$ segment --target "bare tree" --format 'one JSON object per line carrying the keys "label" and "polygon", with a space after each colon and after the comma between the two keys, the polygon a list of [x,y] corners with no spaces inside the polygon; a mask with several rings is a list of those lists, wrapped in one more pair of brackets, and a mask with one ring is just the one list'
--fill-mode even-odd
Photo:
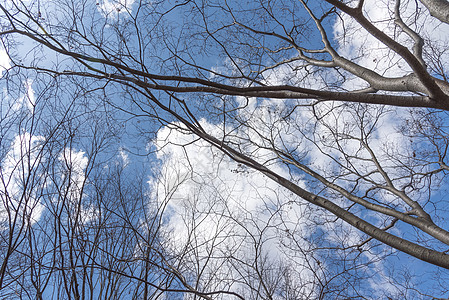
{"label": "bare tree", "polygon": [[[42,91],[43,95],[58,96],[66,104],[74,93],[93,96],[106,116],[112,111],[119,112],[120,118],[103,121],[126,126],[134,125],[141,138],[151,140],[159,154],[175,145],[182,148],[186,157],[168,155],[165,162],[184,163],[189,172],[176,177],[177,185],[211,186],[216,189],[200,188],[184,198],[182,217],[188,236],[177,245],[163,244],[153,249],[152,237],[158,234],[143,231],[128,210],[107,209],[109,215],[119,218],[113,236],[131,227],[130,240],[107,240],[101,248],[108,259],[97,261],[99,244],[87,245],[101,235],[82,220],[75,208],[70,208],[65,219],[59,218],[58,208],[52,213],[67,224],[67,255],[72,258],[59,267],[68,297],[85,297],[78,281],[88,286],[87,268],[99,268],[115,287],[101,289],[116,292],[123,277],[140,280],[145,299],[153,292],[179,292],[205,298],[231,294],[240,298],[339,297],[346,293],[338,287],[355,284],[360,269],[367,268],[360,277],[370,277],[369,268],[389,256],[392,248],[441,268],[449,269],[449,233],[444,213],[447,205],[443,191],[446,187],[447,162],[446,113],[449,108],[449,94],[446,40],[448,5],[446,1],[385,1],[377,7],[365,1],[252,1],[106,1],[2,1],[0,18],[2,42],[11,64],[3,79],[13,87],[19,75],[39,79],[43,87],[57,81],[62,90]],[[209,177],[208,168],[223,182],[229,175],[222,168],[228,168],[239,174],[259,174],[280,189],[275,192],[283,201],[264,205],[270,211],[268,220],[239,215],[229,205],[237,196]],[[274,263],[265,251],[267,236],[276,236],[285,257],[302,256],[305,260],[296,260],[311,273],[311,282],[301,282],[284,260]],[[232,246],[242,235],[255,250],[253,257],[234,257],[216,244]],[[127,264],[107,265],[114,256],[114,262],[132,260],[130,248],[120,246],[140,245],[143,240],[148,242],[140,251],[147,262],[131,270]],[[300,238],[304,229],[283,215],[289,202],[301,208],[296,220],[311,230],[305,239]],[[159,285],[150,284],[152,266],[167,273]],[[156,197],[172,201],[175,191],[168,176],[165,192]],[[70,175],[59,184],[58,194],[71,192]],[[192,154],[213,147],[197,157],[215,157],[203,166]],[[84,227],[92,228],[85,243],[70,237],[83,234]],[[204,220],[212,221],[210,236],[200,234]],[[79,259],[84,267],[84,276],[73,271]],[[210,272],[219,265],[228,270],[218,275]],[[155,220],[166,215],[158,210],[168,204],[157,205]],[[358,296],[359,288],[354,286],[345,296]],[[212,206],[204,205],[203,194],[214,200]],[[60,140],[71,141],[70,131]],[[78,209],[82,199],[83,187],[78,195]],[[99,217],[94,220],[100,229],[103,225]],[[236,291],[236,281],[246,287]],[[62,178],[54,176],[55,187]],[[242,207],[252,216],[256,211]],[[57,203],[71,203],[65,197]],[[232,284],[223,282],[223,278],[231,278]],[[8,249],[16,249],[11,239]],[[156,252],[158,259],[148,259]],[[282,273],[290,280],[280,280]],[[85,134],[95,140],[93,132]],[[70,172],[70,158],[66,164]]]}
{"label": "bare tree", "polygon": [[3,135],[2,152],[1,225],[1,284],[0,297],[12,299],[157,299],[166,294],[181,298],[184,293],[210,299],[203,290],[196,289],[183,280],[183,275],[170,260],[170,256],[161,245],[162,233],[160,229],[167,200],[158,202],[149,195],[146,173],[136,174],[136,168],[127,167],[126,159],[117,154],[114,128],[104,126],[104,112],[99,110],[92,100],[87,107],[80,96],[66,106],[61,101],[56,108],[60,110],[51,110],[51,97],[35,98],[31,90],[21,98],[12,100],[12,105],[2,119],[5,125],[11,124]]}

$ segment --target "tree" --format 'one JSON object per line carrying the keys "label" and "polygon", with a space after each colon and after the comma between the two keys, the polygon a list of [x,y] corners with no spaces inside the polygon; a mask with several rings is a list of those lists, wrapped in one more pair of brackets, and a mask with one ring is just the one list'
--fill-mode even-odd
{"label": "tree", "polygon": [[[357,270],[370,267],[390,254],[390,247],[441,268],[449,269],[449,235],[445,213],[447,202],[443,197],[447,184],[447,112],[449,108],[446,55],[447,1],[389,1],[377,5],[363,1],[256,1],[249,3],[238,1],[86,1],[71,0],[51,2],[13,0],[1,3],[2,42],[11,62],[4,76],[7,85],[14,86],[22,75],[32,78],[44,88],[57,81],[60,91],[40,89],[44,96],[58,95],[69,111],[71,101],[92,97],[100,100],[97,107],[84,110],[90,114],[101,107],[105,116],[116,116],[109,124],[129,124],[140,138],[151,140],[164,168],[174,168],[169,162],[184,163],[173,186],[168,175],[165,192],[152,185],[162,199],[185,199],[178,205],[167,205],[183,216],[184,224],[167,229],[186,230],[187,239],[176,245],[162,244],[162,248],[172,250],[162,256],[169,267],[160,267],[176,278],[176,282],[197,296],[212,297],[217,293],[235,293],[243,298],[306,297],[305,289],[314,295],[341,295],[337,288],[341,282],[355,284]],[[271,217],[266,219],[245,206],[239,208],[256,218],[238,215],[227,199],[238,198],[233,190],[222,190],[228,183],[217,183],[232,176],[222,168],[230,170],[240,180],[256,171],[272,182],[266,184],[282,202],[263,202]],[[316,281],[299,284],[293,268],[280,261],[276,270],[266,267],[274,264],[265,250],[265,236],[280,238],[282,231],[287,237],[281,243],[285,255],[303,255],[302,263]],[[252,247],[261,251],[251,258],[235,257],[217,246],[203,250],[212,241],[232,248],[242,235],[252,240]],[[186,182],[191,186],[208,186],[178,197],[174,187]],[[288,202],[298,206],[296,219],[284,219]],[[203,222],[216,230],[209,235],[195,235]],[[229,273],[215,275],[210,271],[218,266],[226,266]],[[304,231],[299,222],[308,228],[307,243],[298,238]],[[211,206],[204,204],[203,192],[214,200]],[[281,273],[296,278],[275,282]],[[185,157],[172,148],[175,144],[183,149]],[[242,282],[243,290],[235,291],[235,282]],[[232,283],[222,285],[225,277],[234,278]],[[231,245],[223,235],[236,237]],[[348,268],[344,263],[361,258]],[[288,293],[279,292],[282,285]],[[358,288],[347,294],[356,295]]]}

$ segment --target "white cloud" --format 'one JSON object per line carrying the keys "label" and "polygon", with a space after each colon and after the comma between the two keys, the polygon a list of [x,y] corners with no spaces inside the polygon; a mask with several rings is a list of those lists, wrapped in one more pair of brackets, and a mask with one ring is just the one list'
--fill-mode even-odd
{"label": "white cloud", "polygon": [[44,138],[40,136],[34,136],[28,133],[24,133],[15,137],[5,156],[1,162],[1,173],[2,181],[1,190],[0,217],[4,222],[7,218],[7,212],[23,216],[29,216],[32,223],[36,222],[39,218],[43,210],[43,206],[32,191],[36,191],[32,185],[40,184],[35,172],[41,172],[39,167],[42,157],[40,151]]}
{"label": "white cloud", "polygon": [[82,191],[85,180],[85,170],[88,163],[88,159],[83,151],[76,151],[69,148],[65,148],[63,152],[59,155],[58,159],[61,163],[61,176],[65,182],[66,181],[69,186],[69,193],[70,201],[75,202],[79,201]]}
{"label": "white cloud", "polygon": [[[41,147],[45,137],[39,136],[34,136],[28,133],[24,133],[15,137],[5,157],[1,162],[2,190],[0,209],[0,218],[5,220],[8,209],[16,214],[30,216],[32,225],[38,221],[45,208],[45,203],[41,203],[34,194],[50,182],[43,179],[48,175],[45,170],[41,168],[45,159],[45,155],[41,151]],[[88,163],[88,159],[83,151],[77,151],[67,148],[58,156],[60,179],[65,185],[58,188],[67,188],[67,193],[68,207],[78,207],[77,204],[82,198],[83,187],[85,182],[85,171]],[[84,222],[92,220],[97,214],[96,208],[86,205],[82,205],[81,216]],[[58,197],[53,200],[58,201]],[[76,211],[71,211],[68,213],[73,213]]]}
{"label": "white cloud", "polygon": [[11,105],[11,108],[13,112],[17,112],[23,110],[27,111],[32,114],[33,113],[34,113],[36,102],[34,91],[32,87],[33,81],[32,79],[27,79],[23,84],[25,88],[25,92],[23,95],[16,99],[11,98],[6,94],[4,99],[2,100],[5,101],[6,105]]}
{"label": "white cloud", "polygon": [[[203,269],[201,280],[202,285],[212,288],[222,288],[249,294],[251,284],[257,285],[257,280],[251,283],[242,283],[250,277],[255,276],[255,262],[270,264],[271,272],[267,266],[264,275],[273,277],[276,267],[289,266],[293,279],[295,275],[303,281],[312,280],[313,274],[307,269],[304,257],[291,258],[286,250],[280,246],[281,240],[289,234],[302,234],[305,238],[309,233],[305,229],[307,221],[297,222],[305,213],[303,209],[289,192],[279,187],[276,183],[257,172],[230,160],[218,150],[211,147],[205,142],[200,140],[193,142],[195,138],[170,129],[166,127],[160,131],[155,145],[158,150],[159,158],[163,160],[162,171],[164,180],[150,182],[160,201],[168,201],[163,230],[167,233],[165,244],[176,253],[185,255],[183,263],[195,274]],[[203,121],[202,126],[213,133],[218,131],[213,125]],[[305,284],[301,292],[308,293],[314,288],[313,284]],[[272,168],[281,173],[286,172],[274,164]],[[189,145],[184,147],[176,146],[181,144]]]}
{"label": "white cloud", "polygon": [[3,75],[3,73],[11,67],[10,60],[10,59],[7,53],[3,47],[0,47],[0,79]]}
{"label": "white cloud", "polygon": [[[361,26],[346,14],[342,14],[341,18],[337,18],[334,27],[334,34],[338,44],[338,52],[348,59],[388,77],[399,77],[410,73],[411,69],[402,58],[374,37],[366,32]],[[393,158],[407,157],[412,152],[409,140],[398,128],[402,119],[410,118],[408,109],[399,109],[384,108],[382,113],[370,136],[370,146],[385,169],[392,178],[400,178],[404,173],[404,167]],[[444,24],[432,17],[419,1],[403,1],[400,10],[401,17],[408,26],[424,38],[424,59],[430,63],[437,53],[445,73],[447,73],[449,54],[446,46],[449,42],[449,25]],[[411,52],[414,42],[395,22],[394,15],[395,1],[369,1],[364,3],[364,15],[380,30],[394,39],[401,44],[407,46]],[[339,122],[340,126],[334,126],[335,129],[344,128],[345,124],[359,124],[361,120],[354,120],[348,110],[337,110],[338,114],[328,114],[326,123]],[[366,82],[355,77],[349,79],[344,83],[344,87],[350,90],[366,87]],[[354,165],[367,173],[376,169],[371,162],[363,165]],[[358,147],[353,143],[352,147],[347,147],[343,149],[352,155]],[[379,182],[383,182],[382,176],[378,173],[369,177]],[[407,175],[401,180],[396,180],[395,184],[400,188],[407,180]],[[372,119],[380,109],[369,109],[374,115],[366,115],[366,119]],[[359,154],[367,155],[366,150],[365,153],[357,152]],[[384,197],[391,198],[387,193]]]}
{"label": "white cloud", "polygon": [[127,152],[122,148],[119,149],[119,154],[120,160],[123,165],[124,168],[128,166],[130,162],[129,156]]}
{"label": "white cloud", "polygon": [[111,16],[115,18],[122,14],[126,14],[127,12],[129,13],[132,9],[132,5],[134,4],[135,0],[97,0],[97,6],[101,13],[106,16]]}
{"label": "white cloud", "polygon": [[[410,73],[411,69],[403,59],[385,45],[363,29],[358,23],[346,14],[342,14],[341,18],[337,18],[334,27],[334,35],[338,42],[338,52],[348,59],[388,77],[398,77]],[[449,24],[444,24],[430,16],[427,9],[418,1],[403,1],[401,6],[400,13],[402,18],[406,24],[423,37],[425,41],[424,50],[429,49],[428,53],[434,53],[430,56],[433,56],[441,51],[440,61],[447,67],[446,61],[449,59],[449,54],[446,50],[446,46],[449,41]],[[364,3],[364,15],[380,30],[411,50],[413,47],[414,41],[396,25],[394,15],[394,9],[395,1],[368,1]],[[367,84],[357,78],[353,78],[345,83],[345,87],[350,88],[363,87]],[[429,56],[426,57],[429,62]]]}
{"label": "white cloud", "polygon": [[[160,201],[168,202],[163,229],[168,233],[167,246],[180,255],[186,251],[184,258],[189,259],[189,269],[202,268],[211,272],[219,265],[228,272],[214,271],[214,275],[202,279],[203,283],[215,280],[219,282],[232,278],[237,281],[243,281],[237,276],[250,276],[251,270],[222,257],[235,257],[250,265],[250,260],[254,264],[254,250],[256,241],[264,241],[260,250],[270,264],[288,266],[302,274],[289,283],[296,284],[310,279],[309,283],[304,285],[304,292],[313,292],[313,272],[320,272],[316,261],[301,255],[300,248],[309,249],[315,246],[313,235],[322,230],[321,241],[339,245],[343,248],[363,242],[363,233],[342,222],[335,222],[335,217],[323,211],[305,204],[302,200],[281,188],[273,181],[253,170],[230,160],[220,151],[211,147],[205,142],[189,134],[183,134],[168,126],[160,130],[154,145],[157,150],[158,158],[162,160],[163,179],[157,183],[152,181],[152,188]],[[360,120],[356,118],[357,112],[381,116],[371,136],[371,143],[380,156],[386,142],[397,136],[394,126],[395,113],[386,111],[383,115],[380,105],[366,110],[361,107],[342,107],[329,109],[330,102],[314,109],[297,109],[286,121],[283,117],[290,108],[284,101],[260,100],[252,99],[248,106],[244,100],[238,100],[246,108],[239,112],[246,125],[233,131],[233,142],[258,161],[269,161],[275,158],[272,152],[263,148],[272,146],[271,141],[281,148],[294,149],[300,158],[305,153],[304,162],[326,176],[336,176],[344,170],[331,158],[345,160],[344,153],[362,158],[353,160],[353,168],[372,170],[373,164],[365,165],[368,152],[359,153],[360,143],[355,139],[340,140],[341,152],[335,145],[335,135],[329,128],[337,129],[342,136],[360,133]],[[212,135],[221,136],[222,125],[213,125],[203,120],[202,127]],[[279,164],[271,163],[270,168],[287,178],[295,178],[294,172],[288,173]],[[233,283],[230,290],[248,291],[248,285]],[[342,177],[341,184],[346,187],[355,174]],[[344,203],[343,197],[334,197],[333,201]],[[296,178],[301,186],[307,185],[300,178]],[[316,114],[324,114],[318,123]],[[361,258],[370,259],[362,253]],[[327,268],[324,260],[321,266]],[[324,225],[318,225],[312,222],[318,222]]]}
{"label": "white cloud", "polygon": [[86,173],[89,162],[89,160],[84,151],[79,151],[69,148],[65,148],[58,158],[59,162],[59,170],[61,182],[63,185],[59,187],[67,198],[64,198],[64,201],[67,201],[65,206],[67,209],[66,213],[68,218],[80,216],[82,223],[87,223],[96,219],[99,215],[99,211],[97,207],[84,201],[86,194],[84,190],[87,180]]}
{"label": "white cloud", "polygon": [[[334,27],[334,35],[338,42],[338,52],[347,59],[353,61],[382,75],[394,77],[405,75],[411,71],[410,67],[386,46],[370,34],[364,29],[352,18],[346,14],[342,14],[341,18],[337,18]],[[391,2],[377,1],[375,2],[369,1],[364,4],[364,15],[375,24],[378,29],[390,36],[394,35],[397,31],[395,26],[391,18],[392,11]],[[353,89],[366,88],[366,82],[357,77],[348,77],[343,86],[344,88]],[[405,38],[405,35],[400,35],[400,42],[406,44],[410,44],[409,40]]]}

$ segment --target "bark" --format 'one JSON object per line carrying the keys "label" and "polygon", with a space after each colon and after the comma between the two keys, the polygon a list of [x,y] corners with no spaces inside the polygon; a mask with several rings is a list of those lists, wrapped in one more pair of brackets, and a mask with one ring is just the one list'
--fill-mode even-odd
{"label": "bark", "polygon": [[420,1],[429,11],[432,16],[436,18],[442,22],[449,24],[449,2],[445,0],[420,0]]}

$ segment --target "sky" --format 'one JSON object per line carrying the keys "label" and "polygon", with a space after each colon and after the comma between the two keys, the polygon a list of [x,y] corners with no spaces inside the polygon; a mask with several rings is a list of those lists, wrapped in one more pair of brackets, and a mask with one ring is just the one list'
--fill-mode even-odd
{"label": "sky", "polygon": [[[267,250],[267,257],[304,265],[305,258],[291,258],[274,244],[281,244],[284,238],[275,224],[287,224],[285,231],[302,236],[310,221],[300,204],[290,207],[289,203],[302,201],[284,194],[284,191],[259,174],[255,174],[229,161],[199,141],[192,144],[194,137],[170,133],[167,127],[158,132],[158,140],[162,141],[163,148],[156,142],[159,157],[164,159],[163,167],[177,174],[167,177],[179,179],[173,185],[180,185],[169,205],[170,215],[166,225],[173,234],[173,239],[177,241],[174,246],[183,248],[188,241],[184,240],[196,227],[206,246],[217,241],[212,237],[217,237],[222,248],[232,247],[237,243],[243,243],[239,249],[245,250],[244,243],[237,240],[225,228],[219,227],[224,220],[213,215],[229,215],[231,219],[237,219],[240,214],[250,213],[252,226],[259,228],[277,228],[271,235],[269,229],[263,233],[270,242]],[[342,35],[342,23],[349,33],[344,40],[337,40],[338,51],[347,57],[386,76],[402,76],[411,70],[377,40],[369,35],[348,17],[343,17],[334,23],[334,34],[336,38]],[[381,117],[377,124],[363,124],[373,128],[370,138],[370,145],[379,158],[387,167],[389,174],[400,177],[403,170],[397,166],[395,161],[389,158],[391,154],[410,156],[412,151],[409,141],[398,129],[400,119],[409,115],[407,110],[375,107],[369,110],[368,115]],[[286,122],[282,122],[276,112],[285,110],[285,103],[250,99],[247,107],[240,112],[242,118],[249,123],[236,135],[243,136],[255,143],[264,144],[259,135],[269,134],[268,125],[277,124],[276,132],[287,145],[302,135],[301,130],[287,128]],[[432,278],[424,275],[433,268],[400,254],[390,260],[374,263],[379,276],[375,276],[369,281],[374,294],[380,297],[386,292],[395,290],[395,284],[382,277],[388,273],[393,265],[401,267],[417,264],[420,268],[407,270],[419,277],[423,291],[432,286]],[[356,133],[360,128],[357,123],[362,121],[356,110],[344,108],[335,110],[333,114],[324,115],[332,104],[325,104],[316,109],[325,116],[316,129],[316,136],[333,135],[327,126],[341,128],[341,135]],[[314,149],[306,156],[312,166],[324,173],[334,174],[340,170],[334,161],[344,157],[341,152],[323,139],[316,145],[306,141],[301,143],[298,152]],[[381,30],[393,36],[399,35],[398,41],[410,46],[410,39],[395,30],[389,15],[385,2],[366,1],[364,12]],[[449,28],[424,13],[411,25],[423,36],[438,43],[447,43],[447,32]],[[337,228],[341,225],[351,238],[343,243],[351,244],[362,240],[362,234],[343,224],[328,224],[326,230],[330,233],[324,237],[335,244],[341,237]],[[289,80],[289,65],[265,72],[266,83],[279,84]],[[362,151],[359,143],[353,139],[342,142],[346,154],[368,159],[370,154]],[[209,201],[214,193],[203,186],[220,186],[220,195],[227,199],[227,213],[223,213],[223,208],[215,208],[217,201]],[[299,110],[290,117],[304,128],[308,125],[305,120],[310,120],[312,111]],[[343,88],[354,89],[366,87],[366,83],[354,77],[346,82]],[[353,159],[354,168],[371,172],[374,166],[359,159]],[[271,155],[251,148],[247,152],[263,160]],[[414,2],[401,13],[407,21],[413,16]],[[309,80],[314,88],[324,85],[322,78],[310,76]],[[287,171],[283,166],[274,163],[271,168],[287,176]],[[386,193],[382,196],[393,205],[399,205],[396,198]],[[212,127],[208,132],[214,132],[214,126],[203,120],[205,128]],[[235,223],[244,224],[245,230],[252,227],[245,223],[245,215],[241,221]],[[300,275],[301,279],[314,276],[306,272]],[[306,187],[306,180],[299,178],[297,183]],[[405,184],[406,180],[397,179],[397,186]],[[381,179],[379,174],[370,177],[375,180]],[[238,233],[245,241],[249,238],[244,234]],[[176,146],[174,142],[183,144],[187,147]],[[239,230],[229,227],[234,234]],[[216,246],[214,251],[225,251]],[[249,128],[257,128],[257,132],[252,132]],[[240,105],[246,105],[246,101],[242,100]],[[363,54],[355,49],[364,49]],[[160,157],[162,148],[165,156]],[[234,205],[237,198],[240,205]],[[276,208],[274,212],[266,207]],[[215,128],[223,126],[215,123]],[[424,197],[416,195],[418,200]],[[301,270],[301,266],[294,269]]]}
{"label": "sky", "polygon": [[[334,218],[322,210],[310,206],[263,175],[231,160],[218,150],[193,136],[174,129],[179,123],[159,127],[151,140],[144,145],[153,152],[148,160],[160,170],[147,173],[148,199],[166,207],[163,215],[161,244],[173,253],[184,253],[184,260],[179,263],[186,276],[198,277],[198,286],[211,289],[227,289],[249,296],[255,290],[259,290],[257,267],[268,267],[265,281],[286,288],[275,290],[276,299],[284,299],[287,292],[292,297],[316,297],[320,280],[327,279],[342,270],[340,255],[347,255],[356,262],[369,264],[362,273],[370,279],[358,284],[366,291],[377,297],[396,292],[396,285],[389,281],[390,262],[400,259],[398,268],[404,267],[403,260],[412,260],[403,255],[396,255],[389,259],[377,261],[377,255],[389,255],[388,249],[375,247],[355,257],[349,252],[311,251],[316,247],[345,246],[363,241],[364,235],[341,221],[327,222]],[[298,147],[295,152],[317,170],[327,174],[338,174],[342,168],[337,162],[345,156],[330,140],[335,132],[329,129],[337,127],[340,137],[360,131],[360,114],[365,107],[356,106],[338,108],[336,102],[317,106],[316,111],[301,108],[291,114],[288,121],[281,117],[292,107],[291,102],[256,99],[245,100],[237,97],[234,105],[247,107],[238,111],[236,116],[247,125],[239,127],[206,118],[200,120],[201,126],[214,136],[221,137],[224,128],[234,136],[230,138],[241,145],[245,152],[262,161],[272,161],[269,168],[288,178],[292,177],[299,186],[307,187],[314,182],[274,160],[273,152],[256,147],[255,144],[270,146],[264,137],[275,133],[277,146]],[[398,59],[348,18],[335,20],[333,32],[339,52],[365,66],[389,76],[404,74],[410,71]],[[380,116],[377,124],[363,124],[373,129],[369,136],[371,145],[384,163],[391,164],[388,170],[395,175],[393,160],[389,160],[389,153],[410,154],[410,142],[398,130],[398,121],[407,115],[406,110],[375,107],[368,110],[368,116]],[[47,159],[39,156],[39,145],[43,138],[18,127],[16,133],[11,133],[10,145],[2,161],[3,176],[12,180],[4,187],[11,195],[20,194],[20,179],[27,171],[18,167],[17,159],[24,153],[29,154],[28,163]],[[75,200],[80,196],[89,164],[89,149],[82,142],[73,147],[65,145],[56,158],[61,165],[59,181],[65,182],[66,171],[70,170],[70,192]],[[24,92],[15,99],[10,97],[8,101],[11,113],[33,114],[36,102],[34,79],[28,78],[22,82]],[[424,13],[413,23],[427,39],[446,45],[448,28]],[[100,14],[113,20],[127,19],[125,11],[132,11],[135,6],[134,0],[116,2],[106,0],[98,2],[97,9]],[[366,1],[365,12],[372,21],[385,32],[395,35],[391,22],[385,22],[386,10],[382,2]],[[132,168],[143,160],[132,154],[134,145],[113,144],[117,151],[112,161],[123,163],[124,168]],[[278,84],[291,80],[290,65],[264,72],[264,81],[268,84]],[[370,155],[355,140],[341,138],[341,144],[345,152],[364,158]],[[33,222],[38,222],[45,206],[36,199],[32,215]],[[86,206],[82,208],[85,223],[99,214],[93,207]],[[4,50],[0,50],[0,69],[3,74],[11,65]],[[360,159],[353,159],[354,168],[369,172],[374,167]],[[322,76],[308,76],[308,84],[317,88],[325,86]],[[343,87],[349,89],[363,87],[365,83],[351,77]],[[340,39],[343,22],[350,33],[345,40]],[[328,284],[337,287],[346,281],[338,278]],[[411,15],[413,2],[403,13],[407,20]],[[321,121],[313,124],[314,114],[322,115]],[[398,38],[405,44],[411,42],[402,35]],[[218,70],[225,65],[218,61],[214,67]],[[331,114],[326,114],[330,107],[336,107]],[[380,217],[372,215],[373,220],[383,221]],[[422,270],[410,270],[419,276]],[[354,277],[358,270],[348,270]],[[341,184],[346,187],[352,186],[342,180]],[[353,50],[365,48],[363,54]],[[386,199],[393,204],[396,199]],[[360,286],[354,286],[353,294]],[[448,61],[445,54],[442,61]]]}

